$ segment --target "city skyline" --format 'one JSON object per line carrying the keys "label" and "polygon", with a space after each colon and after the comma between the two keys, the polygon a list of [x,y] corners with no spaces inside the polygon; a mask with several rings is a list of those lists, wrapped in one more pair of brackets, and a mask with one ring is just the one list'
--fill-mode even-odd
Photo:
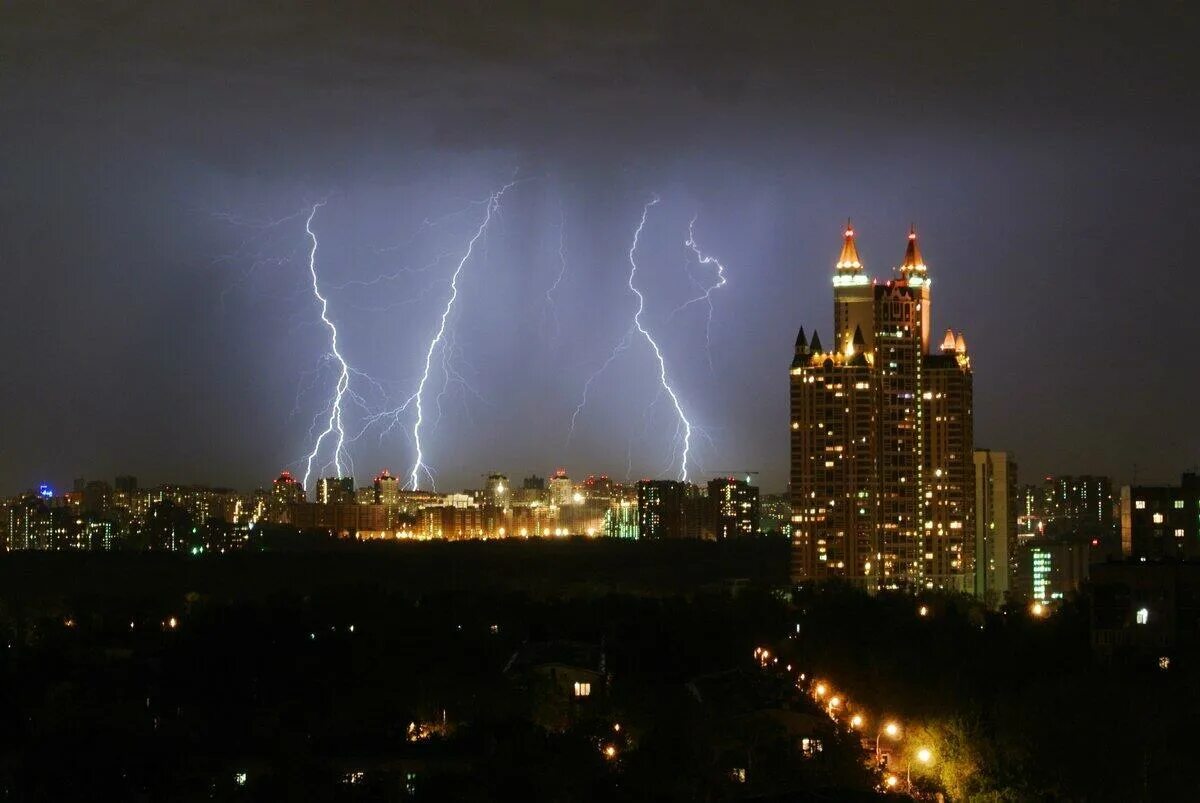
{"label": "city skyline", "polygon": [[[1197,461],[1189,406],[1195,375],[1160,369],[1191,360],[1185,258],[1196,213],[1186,124],[1162,126],[1158,109],[1194,115],[1183,31],[1154,15],[1111,9],[1105,25],[1072,8],[857,10],[801,18],[786,4],[768,4],[759,19],[720,7],[605,20],[563,12],[536,24],[503,9],[484,34],[439,8],[401,16],[368,2],[357,16],[313,10],[260,17],[252,35],[243,16],[217,13],[201,21],[170,8],[114,15],[81,6],[55,19],[15,10],[0,34],[9,62],[0,84],[11,110],[3,139],[12,154],[0,196],[7,227],[0,254],[16,304],[0,326],[25,389],[0,401],[9,428],[0,457],[0,484],[13,489],[129,471],[152,480],[252,484],[309,453],[311,425],[334,382],[321,358],[330,347],[307,276],[305,217],[318,200],[319,268],[350,366],[385,383],[371,410],[398,406],[412,393],[454,269],[490,195],[517,176],[478,254],[465,265],[449,349],[478,396],[454,382],[428,444],[440,487],[459,487],[484,466],[577,465],[619,476],[672,476],[675,414],[656,398],[659,377],[643,343],[624,349],[593,387],[573,438],[569,423],[587,380],[628,332],[635,301],[627,286],[629,241],[645,202],[659,194],[639,248],[638,286],[684,413],[710,438],[692,438],[697,471],[738,466],[759,470],[764,489],[783,490],[788,466],[778,427],[788,413],[775,368],[790,350],[796,320],[818,320],[841,221],[854,217],[862,258],[879,276],[901,261],[908,224],[916,221],[927,257],[941,272],[932,328],[965,321],[973,355],[992,369],[976,384],[976,443],[1012,453],[1029,475],[1095,472],[1123,481],[1166,482]],[[375,430],[351,447],[362,474],[412,466],[407,417],[380,442]],[[691,237],[726,270],[708,305],[685,306],[715,275],[686,245]],[[899,57],[895,41],[923,42],[921,61]],[[319,49],[328,60],[321,71],[295,67]],[[1149,415],[1163,430],[1183,437],[1147,437]],[[93,31],[104,30],[105,48],[86,46]],[[860,55],[845,65],[843,36]]]}

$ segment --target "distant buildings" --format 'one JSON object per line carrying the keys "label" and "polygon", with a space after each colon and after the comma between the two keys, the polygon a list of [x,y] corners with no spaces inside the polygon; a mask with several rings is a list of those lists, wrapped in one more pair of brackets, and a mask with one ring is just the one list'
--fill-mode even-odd
{"label": "distant buildings", "polygon": [[1045,603],[1064,599],[1077,592],[1088,578],[1091,554],[1091,543],[1085,539],[1057,538],[1041,536],[1021,541],[1016,547],[1014,572],[1009,592],[1012,601],[1037,601]]}
{"label": "distant buildings", "polygon": [[1121,489],[1120,504],[1120,529],[1122,553],[1127,557],[1155,559],[1162,558],[1200,558],[1200,474],[1184,473],[1178,486],[1125,486]]}
{"label": "distant buildings", "polygon": [[841,578],[867,588],[936,588],[970,591],[974,582],[972,373],[964,337],[948,329],[937,352],[931,353],[930,279],[913,230],[909,235],[905,255],[894,279],[882,283],[868,277],[859,258],[853,229],[848,226],[834,276],[834,330],[827,347],[815,332],[809,340],[801,328],[791,366],[791,485],[793,557],[792,576],[795,581]]}

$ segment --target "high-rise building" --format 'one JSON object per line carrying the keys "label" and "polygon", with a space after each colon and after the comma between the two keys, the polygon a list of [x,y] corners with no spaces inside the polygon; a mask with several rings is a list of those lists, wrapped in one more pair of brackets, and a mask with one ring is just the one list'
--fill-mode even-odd
{"label": "high-rise building", "polygon": [[551,503],[560,507],[569,504],[572,500],[574,491],[572,483],[567,473],[564,469],[558,468],[548,482]]}
{"label": "high-rise building", "polygon": [[973,454],[974,482],[974,594],[992,607],[999,606],[1010,592],[1016,567],[1017,527],[1018,506],[1016,465],[1007,453],[984,449],[976,449]]}
{"label": "high-rise building", "polygon": [[400,501],[401,485],[398,477],[392,476],[386,467],[375,477],[373,487],[373,499],[376,504],[398,505]]}
{"label": "high-rise building", "polygon": [[290,505],[307,501],[304,487],[293,477],[291,473],[285,470],[272,483],[269,503],[267,507],[266,516],[269,521],[278,522],[283,521]]}
{"label": "high-rise building", "polygon": [[848,224],[834,275],[834,332],[827,348],[815,331],[810,340],[801,327],[791,367],[791,438],[792,574],[795,581],[842,578],[871,589],[900,587],[969,590],[973,584],[973,465],[972,373],[964,337],[948,330],[937,353],[930,353],[930,279],[913,230],[909,233],[905,255],[892,280],[881,282],[868,278],[858,254],[854,230]]}
{"label": "high-rise building", "polygon": [[356,504],[354,482],[352,477],[327,477],[319,479],[317,490],[317,501],[321,504]]}
{"label": "high-rise building", "polygon": [[1038,536],[1026,540],[1016,546],[1013,577],[1009,589],[1010,599],[1049,602],[1061,600],[1078,591],[1082,583],[1088,579],[1090,543],[1087,539],[1060,539]]}
{"label": "high-rise building", "polygon": [[669,480],[643,480],[637,483],[637,501],[638,537],[642,539],[664,539],[684,537],[684,505],[685,483]]}
{"label": "high-rise building", "polygon": [[1184,473],[1178,486],[1124,486],[1121,491],[1120,512],[1122,553],[1125,557],[1146,558],[1200,558],[1200,474]]}
{"label": "high-rise building", "polygon": [[510,507],[512,500],[512,490],[507,476],[500,473],[493,473],[488,475],[484,496],[484,504],[499,509],[504,509]]}
{"label": "high-rise building", "polygon": [[746,481],[732,477],[712,479],[708,483],[708,500],[709,512],[708,521],[713,537],[719,539],[756,534],[759,529],[759,489]]}

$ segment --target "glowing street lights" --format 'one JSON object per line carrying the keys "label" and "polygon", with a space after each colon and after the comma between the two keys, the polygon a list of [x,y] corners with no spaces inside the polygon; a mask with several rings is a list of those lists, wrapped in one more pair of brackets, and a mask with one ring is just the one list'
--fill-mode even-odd
{"label": "glowing street lights", "polygon": [[875,744],[875,753],[877,762],[881,761],[881,737],[886,734],[890,739],[895,740],[899,738],[901,731],[899,724],[894,721],[887,721],[877,733]]}
{"label": "glowing street lights", "polygon": [[[922,765],[926,767],[930,766],[933,762],[934,758],[933,753],[928,747],[920,747],[915,754],[916,760]],[[906,777],[907,787],[911,793],[912,788],[911,773],[912,762],[908,761],[906,767]]]}

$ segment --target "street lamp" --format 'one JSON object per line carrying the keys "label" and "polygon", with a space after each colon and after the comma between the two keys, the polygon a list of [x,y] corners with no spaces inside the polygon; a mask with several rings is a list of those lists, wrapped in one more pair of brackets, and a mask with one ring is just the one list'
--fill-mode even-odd
{"label": "street lamp", "polygon": [[882,735],[886,735],[893,740],[898,739],[901,731],[900,726],[894,721],[888,721],[877,734],[875,746],[875,751],[877,763],[880,759],[880,742]]}
{"label": "street lamp", "polygon": [[818,683],[814,689],[814,693],[817,698],[823,698],[827,692],[827,687],[825,683]]}
{"label": "street lamp", "polygon": [[[928,747],[920,747],[915,754],[916,759],[923,765],[928,766],[933,762],[933,753]],[[907,786],[910,794],[912,790],[911,771],[911,761],[906,764],[906,776]]]}
{"label": "street lamp", "polygon": [[854,729],[859,729],[864,725],[864,720],[861,714],[854,714],[850,720],[850,726]]}

